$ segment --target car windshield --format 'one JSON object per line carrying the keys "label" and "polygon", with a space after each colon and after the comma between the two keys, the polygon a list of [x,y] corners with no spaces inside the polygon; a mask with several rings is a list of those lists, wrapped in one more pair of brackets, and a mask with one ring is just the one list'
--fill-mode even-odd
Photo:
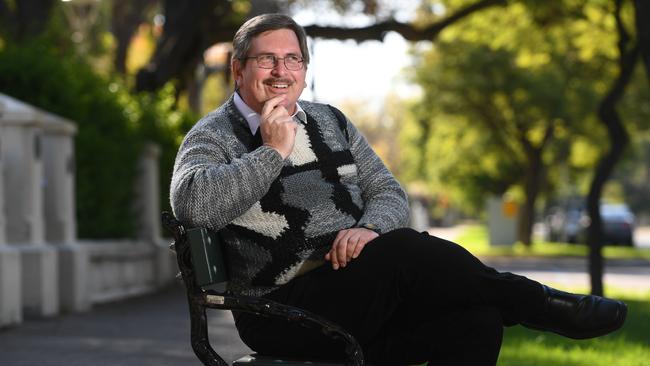
{"label": "car windshield", "polygon": [[629,209],[626,205],[618,204],[605,204],[600,206],[600,213],[603,218],[629,218],[632,214]]}

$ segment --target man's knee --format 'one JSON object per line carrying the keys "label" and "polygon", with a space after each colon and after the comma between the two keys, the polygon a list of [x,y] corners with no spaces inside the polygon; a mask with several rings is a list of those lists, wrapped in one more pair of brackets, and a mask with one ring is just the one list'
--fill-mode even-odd
{"label": "man's knee", "polygon": [[469,324],[468,334],[474,338],[476,343],[485,344],[487,345],[491,343],[494,347],[500,347],[503,335],[503,330],[504,328],[502,316],[498,309],[490,307],[478,308],[470,310],[466,319],[468,326]]}
{"label": "man's knee", "polygon": [[393,239],[416,239],[420,236],[424,234],[415,230],[407,227],[402,227],[404,228],[400,228],[387,232],[381,236]]}

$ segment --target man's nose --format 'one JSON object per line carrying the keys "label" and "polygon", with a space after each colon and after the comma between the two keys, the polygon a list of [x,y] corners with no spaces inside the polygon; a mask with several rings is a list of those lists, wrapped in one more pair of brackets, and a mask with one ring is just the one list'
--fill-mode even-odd
{"label": "man's nose", "polygon": [[271,72],[275,75],[282,75],[287,74],[289,70],[285,67],[284,59],[278,59],[273,68]]}

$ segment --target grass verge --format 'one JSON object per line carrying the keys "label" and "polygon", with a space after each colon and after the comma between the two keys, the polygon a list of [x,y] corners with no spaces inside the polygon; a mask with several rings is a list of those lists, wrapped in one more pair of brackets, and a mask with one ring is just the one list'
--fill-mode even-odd
{"label": "grass verge", "polygon": [[[584,245],[539,241],[535,241],[532,246],[527,247],[520,243],[510,246],[490,246],[488,242],[488,235],[486,226],[476,225],[472,225],[467,227],[454,241],[463,246],[477,256],[526,256],[549,257],[584,257],[588,255],[588,247]],[[645,249],[630,247],[606,246],[603,251],[604,257],[614,259],[642,259],[650,261],[650,249]]]}

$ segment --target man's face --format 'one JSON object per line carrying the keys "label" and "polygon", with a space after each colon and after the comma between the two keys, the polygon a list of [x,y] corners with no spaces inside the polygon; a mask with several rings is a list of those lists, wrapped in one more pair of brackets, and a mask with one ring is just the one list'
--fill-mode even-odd
{"label": "man's face", "polygon": [[[232,60],[232,66],[233,74],[239,88],[239,94],[249,107],[260,113],[265,102],[278,95],[285,95],[285,100],[281,103],[287,110],[291,114],[295,113],[296,102],[305,86],[306,68],[305,63],[300,70],[293,71],[286,68],[283,60],[278,60],[277,65],[271,69],[259,68],[255,59],[248,59],[245,64],[238,60]],[[264,32],[253,38],[247,57],[253,57],[265,54],[270,54],[280,58],[290,55],[302,56],[297,36],[291,29],[280,29]]]}

